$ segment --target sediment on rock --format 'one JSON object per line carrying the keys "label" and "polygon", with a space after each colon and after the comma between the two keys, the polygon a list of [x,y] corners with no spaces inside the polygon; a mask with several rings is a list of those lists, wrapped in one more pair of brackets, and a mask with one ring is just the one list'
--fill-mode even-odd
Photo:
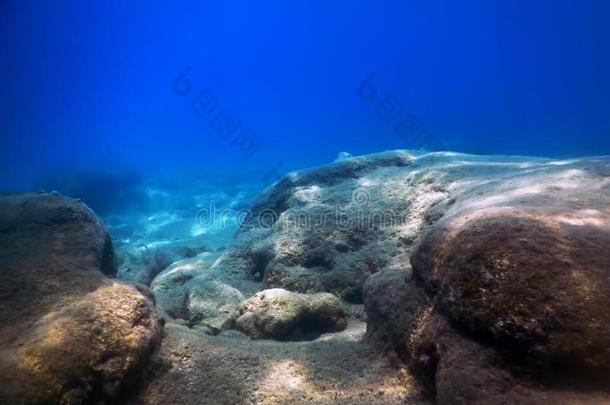
{"label": "sediment on rock", "polygon": [[290,340],[312,340],[324,333],[342,331],[346,326],[346,314],[339,300],[331,294],[326,293],[308,294],[300,294],[281,289],[271,289],[259,292],[241,304],[225,325],[225,328],[234,328],[253,338],[259,339],[266,338],[283,341]]}
{"label": "sediment on rock", "polygon": [[2,302],[0,316],[0,402],[16,404],[37,403],[75,403],[116,400],[128,392],[127,381],[132,381],[139,367],[144,366],[150,354],[159,343],[161,328],[153,303],[134,286],[107,278],[104,274],[114,274],[116,270],[111,241],[104,226],[90,210],[80,202],[55,194],[40,193],[36,194],[13,194],[0,196],[0,279]]}
{"label": "sediment on rock", "polygon": [[[610,193],[608,189],[609,159],[529,164],[499,181],[496,175],[484,181],[473,178],[463,180],[467,187],[457,187],[450,197],[455,201],[411,250],[412,277],[407,277],[407,271],[382,271],[368,278],[364,292],[369,321],[369,336],[397,351],[426,385],[439,403],[590,402],[608,401],[610,342],[608,338],[610,294]],[[460,166],[456,165],[446,173],[452,177],[459,173]]]}
{"label": "sediment on rock", "polygon": [[[150,279],[150,288],[106,278],[117,273],[112,243],[102,223],[79,202],[52,194],[9,195],[0,197],[0,278],[2,302],[0,344],[0,402],[118,401],[138,371],[146,371],[148,379],[134,400],[143,403],[239,400],[266,403],[404,403],[432,401],[457,404],[516,403],[605,403],[610,401],[610,277],[610,158],[557,161],[543,159],[397,151],[354,158],[347,157],[331,165],[290,174],[263,193],[227,251],[197,251],[152,271],[138,267],[133,274]],[[168,323],[166,337],[159,345],[161,328],[157,310]],[[174,224],[162,222],[165,234]],[[145,246],[155,246],[154,241],[141,240]],[[423,385],[427,398],[419,396]]]}

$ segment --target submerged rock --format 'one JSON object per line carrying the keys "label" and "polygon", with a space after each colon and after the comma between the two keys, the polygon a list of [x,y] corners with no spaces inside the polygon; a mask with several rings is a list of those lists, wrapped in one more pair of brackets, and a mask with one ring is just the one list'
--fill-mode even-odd
{"label": "submerged rock", "polygon": [[370,337],[375,338],[383,337],[389,341],[396,352],[405,360],[408,354],[408,337],[416,328],[418,319],[425,311],[430,309],[431,305],[430,301],[418,287],[412,277],[412,271],[410,267],[405,268],[395,267],[393,268],[386,268],[371,276],[367,281],[364,288],[365,307],[368,318],[367,332]]}
{"label": "submerged rock", "polygon": [[326,293],[310,294],[300,294],[281,289],[272,289],[259,292],[244,302],[237,310],[228,325],[238,330],[253,338],[258,339],[270,338],[276,340],[310,340],[324,333],[340,331],[346,327],[346,314],[339,300],[331,294]]}
{"label": "submerged rock", "polygon": [[[260,196],[240,230],[233,246],[210,268],[213,273],[225,275],[223,281],[235,287],[279,288],[301,293],[328,292],[355,304],[363,301],[367,308],[369,338],[393,348],[440,400],[453,403],[518,402],[526,398],[559,400],[565,397],[575,401],[596,401],[609,381],[610,291],[608,270],[610,266],[610,158],[557,161],[522,157],[478,156],[449,153],[414,153],[399,151],[346,159],[330,165],[287,175]],[[460,375],[461,364],[473,374],[467,383]],[[260,332],[250,319],[243,328]]]}
{"label": "submerged rock", "polygon": [[0,381],[0,403],[77,403],[115,400],[126,393],[159,340],[161,328],[153,303],[134,287],[105,277],[116,273],[112,243],[104,226],[88,208],[77,201],[54,194],[12,194],[0,196]]}
{"label": "submerged rock", "polygon": [[217,333],[236,308],[240,305],[245,298],[239,290],[224,283],[216,280],[202,280],[191,287],[188,293],[186,304],[186,308],[188,315],[188,322],[192,325],[199,325],[209,329],[211,333]]}
{"label": "submerged rock", "polygon": [[[371,403],[388,375],[401,390],[380,393],[378,403],[405,403],[414,384],[406,370],[397,374],[384,360],[371,372],[366,366],[381,357],[367,346],[372,342],[397,355],[426,388],[430,399],[440,403],[608,403],[610,394],[610,158],[557,161],[543,159],[397,151],[344,160],[284,177],[258,199],[231,247],[219,257],[204,253],[175,262],[155,276],[150,285],[160,309],[169,320],[167,337],[156,355],[151,380],[140,397],[143,403],[197,401],[204,397],[221,402],[231,390],[233,403],[252,397],[257,401],[328,403],[341,398],[347,403]],[[111,243],[103,226],[83,204],[55,195],[7,195],[0,198],[0,379],[0,403],[118,401],[158,340],[159,326],[147,290],[105,278],[117,272]],[[362,340],[366,317],[368,341]],[[342,385],[347,374],[352,385]],[[368,359],[353,358],[367,352]],[[273,339],[279,342],[246,339]]]}
{"label": "submerged rock", "polygon": [[[577,225],[554,216],[548,206],[538,211],[521,209],[470,216],[467,220],[461,216],[451,218],[428,235],[413,256],[414,268],[430,295],[435,297],[438,306],[450,319],[469,331],[487,336],[506,350],[542,363],[558,363],[571,367],[596,366],[610,368],[610,235],[610,216],[604,219],[605,226]],[[608,207],[589,207],[600,213]],[[565,210],[562,215],[571,216]]]}
{"label": "submerged rock", "polygon": [[159,308],[174,318],[187,319],[185,304],[188,292],[194,278],[202,274],[208,268],[210,263],[205,254],[194,258],[180,260],[171,265],[155,277],[150,286],[155,295]]}
{"label": "submerged rock", "polygon": [[516,164],[498,173],[498,163],[493,164],[483,157],[476,165],[478,171],[463,177],[474,163],[449,159],[439,176],[454,178],[447,188],[451,203],[412,249],[413,278],[405,272],[385,270],[369,278],[364,289],[365,304],[369,315],[369,336],[392,346],[428,387],[439,403],[607,402],[610,394],[607,389],[610,378],[610,311],[610,181],[610,160],[538,161]]}
{"label": "submerged rock", "polygon": [[172,263],[174,258],[162,250],[158,249],[142,249],[137,251],[133,251],[121,252],[118,258],[118,269],[117,276],[123,280],[140,283],[148,286],[155,276],[166,268]]}
{"label": "submerged rock", "polygon": [[180,260],[174,263],[156,277],[151,284],[151,289],[156,296],[159,309],[174,319],[184,320],[187,325],[201,329],[210,334],[215,334],[219,332],[221,327],[245,298],[239,290],[210,275],[208,270],[210,265],[214,260],[214,256],[207,253],[204,253],[193,258]]}
{"label": "submerged rock", "polygon": [[156,276],[172,264],[180,260],[193,258],[204,253],[209,256],[211,254],[201,240],[197,238],[188,238],[161,242],[156,242],[154,235],[149,235],[148,244],[131,243],[129,244],[120,244],[117,249],[117,277],[124,280],[149,285]]}
{"label": "submerged rock", "polygon": [[[354,157],[323,167],[289,174],[268,190],[255,202],[232,247],[214,266],[220,272],[233,274],[251,282],[262,283],[264,288],[280,288],[303,293],[329,292],[351,302],[362,303],[362,287],[367,277],[392,260],[393,255],[398,254],[396,238],[386,234],[383,225],[384,220],[402,222],[401,218],[390,217],[393,212],[402,213],[406,206],[400,195],[392,190],[382,191],[381,184],[393,181],[391,174],[407,168],[411,163],[412,155],[401,151],[361,157]],[[381,215],[369,215],[371,207],[381,210],[375,214],[390,214],[385,218]],[[365,217],[360,223],[356,219]],[[400,190],[406,194],[410,190]]]}

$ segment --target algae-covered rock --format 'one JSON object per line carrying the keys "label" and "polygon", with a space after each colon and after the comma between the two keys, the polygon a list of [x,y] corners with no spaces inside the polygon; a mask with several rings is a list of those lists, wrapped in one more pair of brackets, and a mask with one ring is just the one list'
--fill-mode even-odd
{"label": "algae-covered rock", "polygon": [[408,336],[415,329],[418,318],[424,311],[429,309],[431,305],[430,301],[416,284],[410,267],[388,267],[369,277],[364,287],[365,307],[368,318],[367,333],[370,338],[382,338],[386,340],[383,344],[392,346],[402,358],[406,360],[408,356]]}
{"label": "algae-covered rock", "polygon": [[199,256],[178,261],[169,266],[155,277],[151,283],[150,287],[155,295],[159,308],[168,313],[171,317],[176,318],[187,319],[187,315],[185,305],[189,289],[193,279],[198,276],[202,275],[204,270],[209,266],[210,261],[204,254]]}
{"label": "algae-covered rock", "polygon": [[272,289],[259,292],[244,302],[237,310],[228,325],[253,338],[259,339],[268,338],[276,340],[308,340],[316,337],[323,333],[339,331],[346,327],[346,314],[339,300],[331,294],[326,293],[310,294],[300,294],[281,289]]}
{"label": "algae-covered rock", "polygon": [[237,308],[245,298],[240,291],[222,282],[215,280],[198,280],[190,289],[187,295],[186,307],[189,325],[200,325],[204,327],[209,328],[212,333],[218,332],[222,326]]}
{"label": "algae-covered rock", "polygon": [[241,277],[263,284],[263,288],[281,288],[302,293],[329,292],[350,302],[362,303],[362,287],[368,276],[387,264],[393,256],[400,255],[398,238],[388,236],[397,232],[396,225],[403,222],[406,205],[404,198],[411,191],[408,187],[384,189],[382,185],[397,181],[396,173],[405,173],[412,161],[412,155],[404,150],[365,156],[347,158],[330,165],[289,174],[261,195],[252,207],[231,249],[215,266],[225,272],[241,272]]}
{"label": "algae-covered rock", "polygon": [[111,241],[104,226],[90,210],[80,202],[54,194],[12,194],[0,196],[0,352],[0,403],[75,403],[116,400],[130,388],[128,382],[133,380],[159,340],[161,328],[152,302],[135,287],[108,279],[104,274],[114,274],[116,269]]}
{"label": "algae-covered rock", "polygon": [[[370,337],[395,349],[440,403],[592,403],[608,401],[610,376],[610,276],[610,160],[601,158],[566,161],[535,160],[510,162],[503,158],[448,156],[434,154],[437,159],[435,184],[440,177],[450,181],[444,186],[448,199],[442,210],[437,211],[433,222],[414,242],[404,246],[411,254],[413,277],[409,277],[408,270],[385,269],[369,278],[364,289],[364,299],[369,319],[368,329]],[[409,263],[401,260],[403,268],[409,269]],[[410,204],[419,204],[416,197]]]}
{"label": "algae-covered rock", "polygon": [[438,304],[450,318],[471,331],[487,335],[504,345],[506,349],[547,362],[556,362],[577,366],[610,366],[610,246],[610,230],[604,226],[578,225],[555,220],[535,211],[490,213],[467,221],[457,228],[451,229],[451,221],[431,232],[413,257],[414,266],[430,290],[437,297]]}
{"label": "algae-covered rock", "polygon": [[[610,380],[609,297],[610,162],[608,158],[560,160],[503,156],[477,156],[445,152],[427,153],[398,151],[341,160],[328,166],[288,174],[265,192],[255,203],[229,251],[211,267],[218,274],[230,274],[237,284],[284,289],[301,293],[330,292],[350,303],[364,302],[368,316],[368,337],[394,349],[439,401],[460,403],[515,402],[551,400],[593,401],[610,397],[604,390]],[[252,319],[246,318],[244,329],[259,331]],[[468,381],[460,374],[462,364],[469,374]]]}
{"label": "algae-covered rock", "polygon": [[211,275],[208,270],[210,265],[214,260],[214,256],[207,253],[203,253],[195,257],[181,260],[174,263],[156,277],[151,284],[151,288],[156,298],[158,307],[173,319],[182,320],[188,325],[193,327],[198,326],[208,333],[214,334],[219,332],[220,328],[245,298],[239,290],[225,283]]}

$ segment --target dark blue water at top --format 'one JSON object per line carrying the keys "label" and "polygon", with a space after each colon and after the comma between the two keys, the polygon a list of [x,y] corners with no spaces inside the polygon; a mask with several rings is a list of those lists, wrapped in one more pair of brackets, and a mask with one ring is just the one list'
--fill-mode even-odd
{"label": "dark blue water at top", "polygon": [[[89,173],[94,185],[137,182],[144,176],[183,176],[190,173],[211,181],[228,182],[249,179],[265,182],[288,170],[330,162],[342,151],[360,154],[390,149],[420,147],[403,135],[433,134],[444,148],[474,153],[539,155],[556,157],[610,154],[610,2],[551,0],[532,1],[277,1],[42,1],[4,0],[0,2],[0,162],[2,190],[24,190],[61,179],[68,181],[72,173]],[[120,179],[103,177],[108,173],[121,173]],[[368,78],[365,96],[360,86]]]}

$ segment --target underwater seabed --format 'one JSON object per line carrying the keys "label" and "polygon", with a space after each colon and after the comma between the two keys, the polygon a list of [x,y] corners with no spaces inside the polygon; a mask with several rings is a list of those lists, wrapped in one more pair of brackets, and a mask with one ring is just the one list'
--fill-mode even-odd
{"label": "underwater seabed", "polygon": [[0,312],[0,403],[99,403],[178,404],[409,403],[609,403],[610,395],[610,156],[562,160],[508,156],[480,156],[446,152],[419,152],[399,150],[357,157],[346,156],[328,165],[291,173],[264,190],[261,184],[245,184],[229,189],[171,188],[152,181],[141,186],[148,205],[144,213],[133,207],[97,215],[81,202],[55,193],[5,194],[0,197],[0,293],[2,308]]}

